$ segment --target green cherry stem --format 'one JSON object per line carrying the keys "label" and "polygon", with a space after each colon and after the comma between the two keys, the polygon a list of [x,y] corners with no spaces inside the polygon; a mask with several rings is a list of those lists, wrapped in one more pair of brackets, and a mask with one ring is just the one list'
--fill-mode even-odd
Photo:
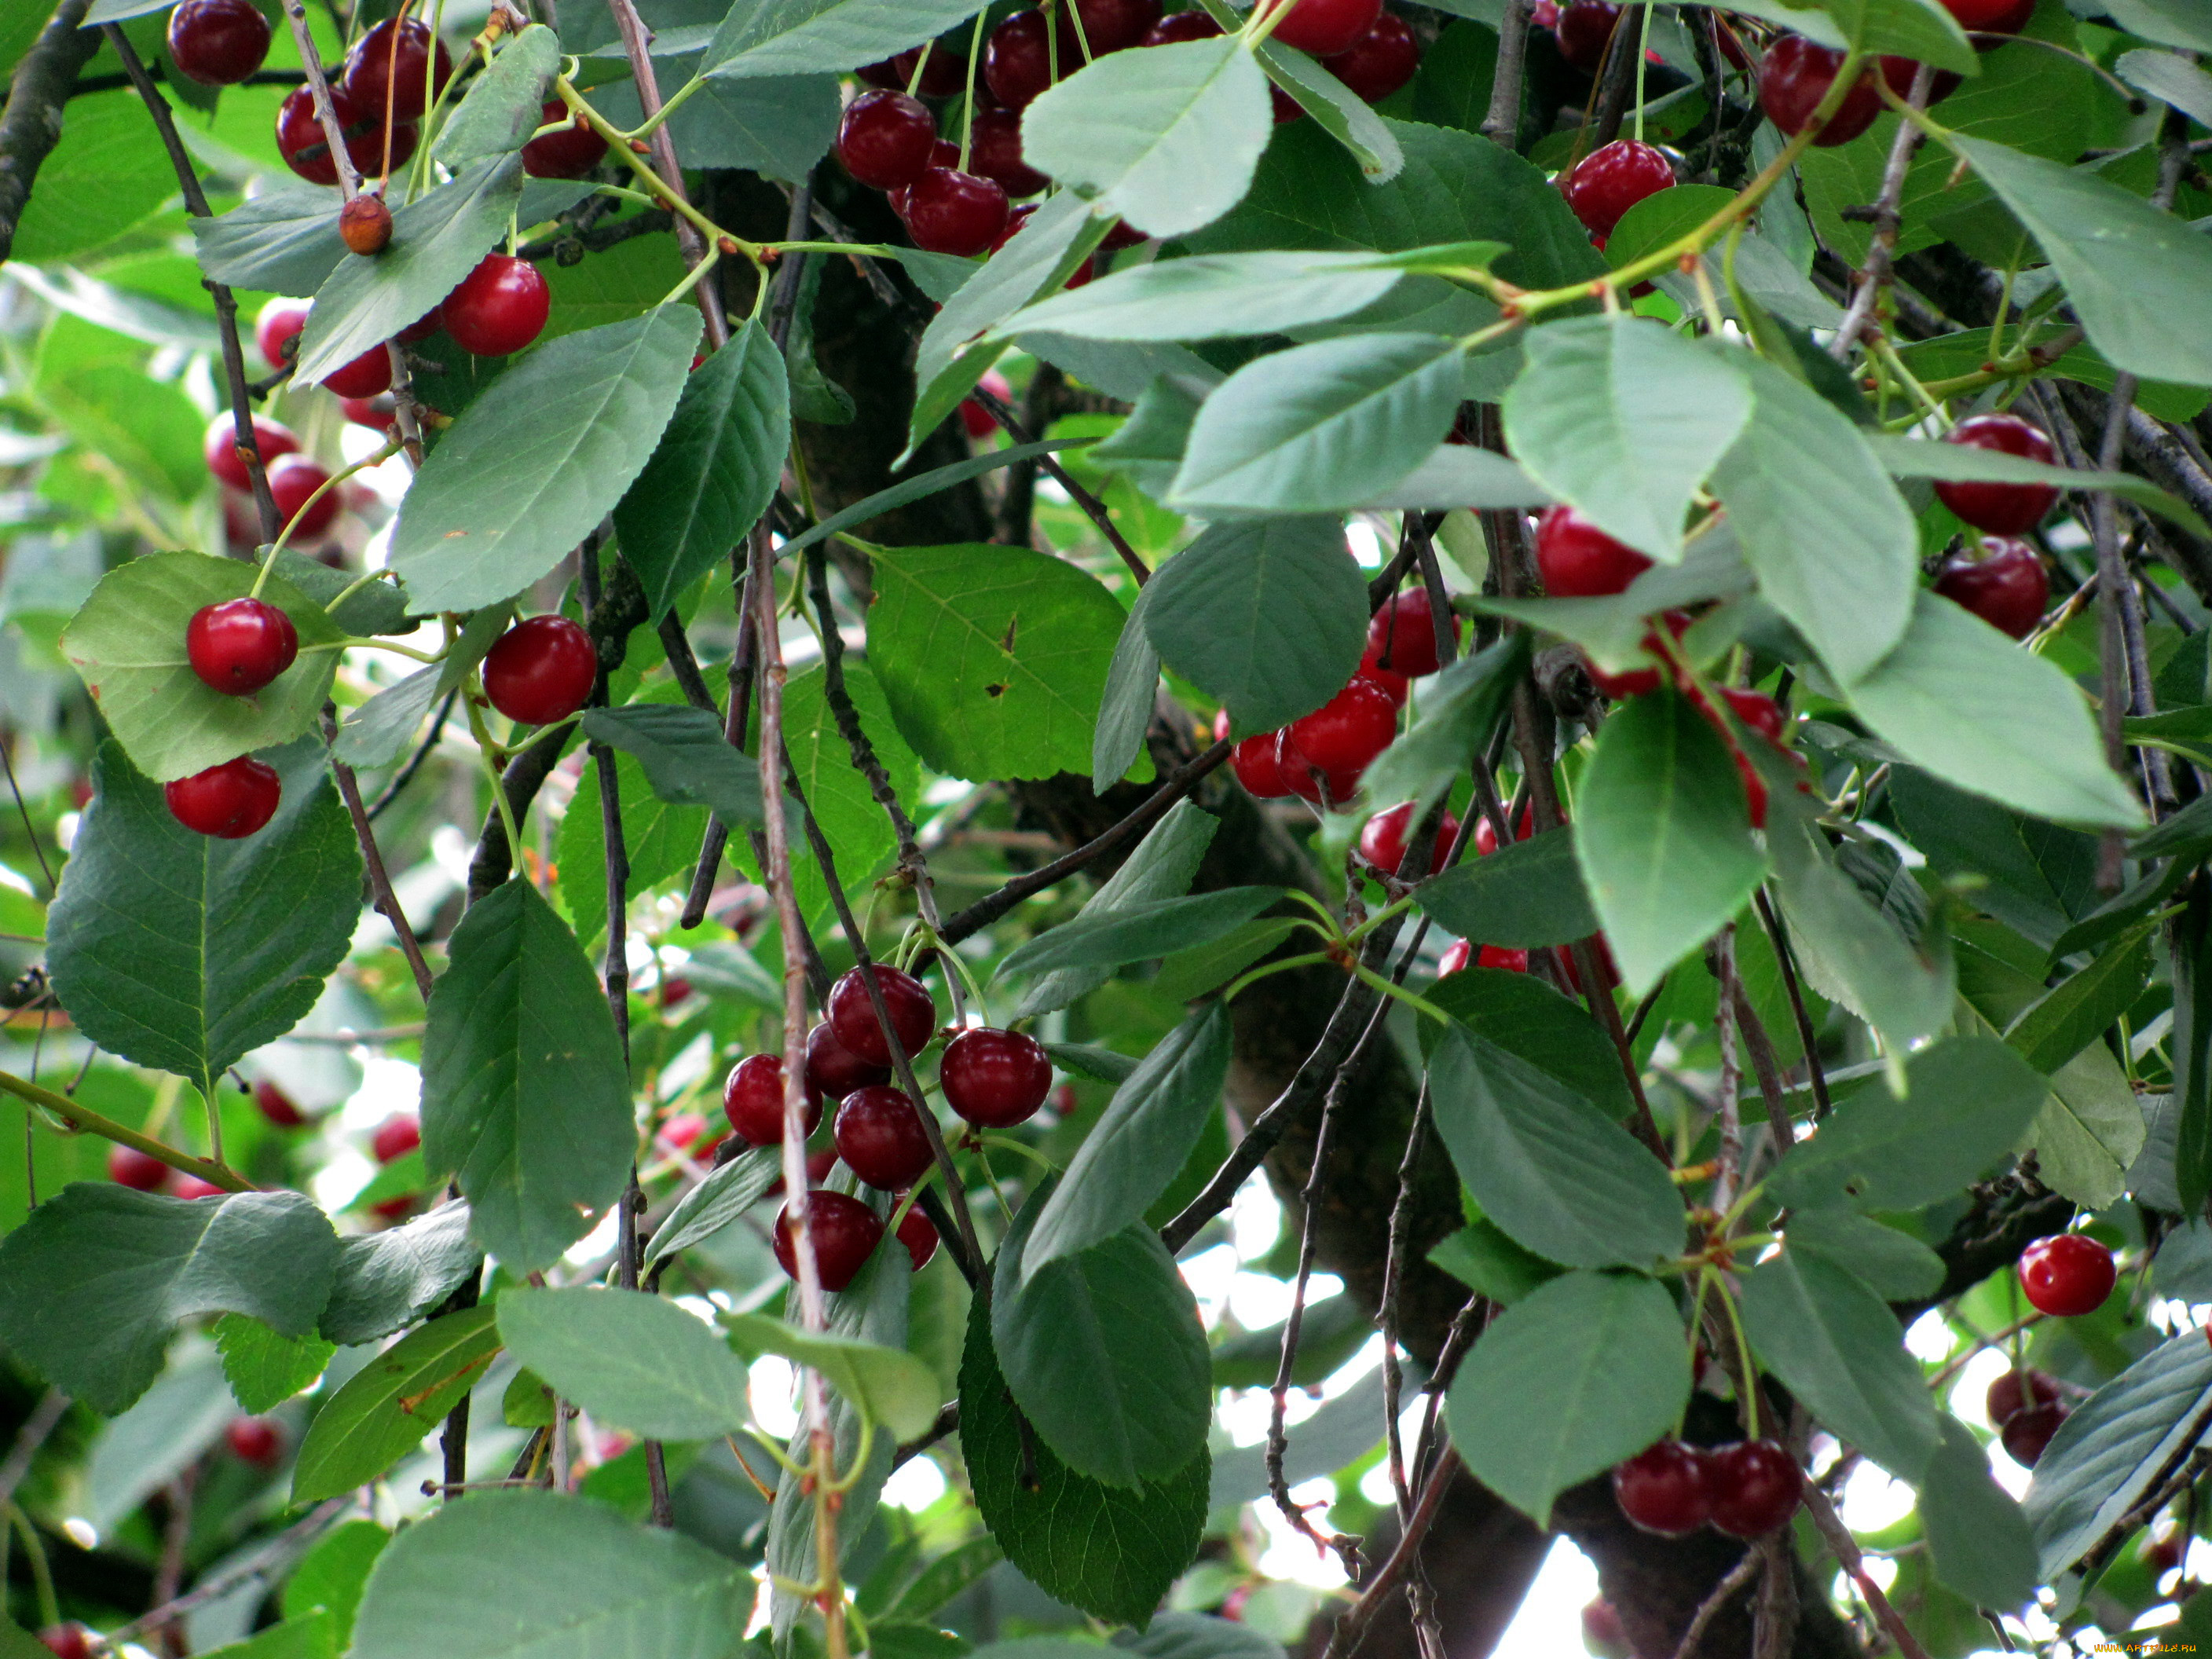
{"label": "green cherry stem", "polygon": [[73,1099],[4,1072],[0,1072],[0,1092],[9,1093],[63,1121],[76,1131],[89,1133],[156,1158],[173,1169],[199,1177],[229,1192],[242,1193],[258,1190],[252,1182],[222,1163],[195,1157],[88,1109]]}

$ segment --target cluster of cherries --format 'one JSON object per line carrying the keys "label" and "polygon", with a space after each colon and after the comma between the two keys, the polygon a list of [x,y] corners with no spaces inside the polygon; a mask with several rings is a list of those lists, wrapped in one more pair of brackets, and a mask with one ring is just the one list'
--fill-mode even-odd
{"label": "cluster of cherries", "polygon": [[[920,46],[857,72],[868,87],[845,111],[836,144],[839,158],[856,181],[884,191],[917,247],[967,258],[1002,246],[1028,216],[1012,202],[1042,192],[1049,181],[1023,158],[1020,115],[1038,95],[1091,59],[1117,52],[1218,36],[1223,28],[1202,9],[1163,16],[1160,0],[1070,0],[1054,19],[1042,8],[1021,10],[1003,20],[987,39],[969,116],[965,149],[939,136],[938,116],[922,99],[956,99],[969,91],[969,64],[951,53]],[[1419,64],[1419,47],[1409,27],[1375,0],[1291,0],[1273,38],[1316,56],[1358,96],[1375,103],[1407,83]],[[1276,119],[1296,119],[1302,109],[1275,88]],[[1109,250],[1141,239],[1119,226],[1105,245]]]}
{"label": "cluster of cherries", "polygon": [[[1934,589],[2015,639],[2026,638],[2039,624],[2050,599],[2049,574],[2035,548],[2020,537],[2039,523],[2057,500],[2059,489],[2053,484],[1946,480],[1936,483],[1936,495],[1957,518],[1982,533],[1979,554],[1963,550],[1947,556],[1936,570]],[[2050,465],[2057,460],[2054,445],[2042,430],[2014,415],[1998,413],[1972,416],[1958,423],[1947,436],[1947,442],[2017,456]]]}
{"label": "cluster of cherries", "polygon": [[1789,1522],[1802,1501],[1802,1475],[1796,1459],[1779,1443],[1763,1437],[1707,1448],[1669,1437],[1660,1441],[1613,1469],[1612,1483],[1616,1503],[1628,1520],[1644,1530],[1668,1536],[1685,1536],[1708,1526],[1741,1540],[1757,1538]]}
{"label": "cluster of cherries", "polygon": [[[2095,1312],[2106,1301],[2117,1282],[2117,1266],[2110,1249],[2084,1233],[2061,1233],[2038,1240],[2023,1252],[2015,1267],[2023,1294],[2036,1311],[2052,1317],[2079,1317]],[[2062,1383],[2041,1370],[2021,1367],[2002,1373],[1991,1382],[1985,1396],[1985,1412],[2008,1455],[2024,1467],[2033,1468],[2074,1407]]]}
{"label": "cluster of cherries", "polygon": [[[818,1183],[839,1158],[868,1187],[901,1196],[928,1172],[935,1154],[919,1102],[892,1084],[892,1046],[874,1010],[861,969],[843,974],[831,988],[825,1019],[808,1033],[802,1085],[806,1134],[818,1127],[825,1099],[836,1103],[833,1149],[809,1158],[809,1179]],[[1035,1115],[1051,1090],[1052,1066],[1042,1046],[1025,1034],[987,1026],[962,1030],[945,1046],[938,1078],[948,1106],[975,1128],[1013,1127]],[[848,1286],[881,1242],[885,1228],[874,1210],[860,1198],[817,1188],[805,1197],[805,1216],[822,1285],[833,1293]],[[733,1131],[753,1147],[779,1146],[785,1138],[785,1076],[781,1057],[761,1053],[739,1060],[725,1082],[724,1108]],[[880,963],[874,971],[901,1052],[918,1054],[937,1035],[938,1010],[930,991],[911,975]],[[918,1270],[939,1244],[936,1228],[918,1208],[909,1208],[896,1231]],[[786,1273],[797,1278],[791,1206],[787,1202],[773,1232],[775,1252]]]}

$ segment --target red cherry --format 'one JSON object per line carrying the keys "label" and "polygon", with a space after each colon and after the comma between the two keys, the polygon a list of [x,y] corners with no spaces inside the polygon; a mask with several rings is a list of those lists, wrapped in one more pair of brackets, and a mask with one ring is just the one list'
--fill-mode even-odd
{"label": "red cherry", "polygon": [[178,71],[188,80],[209,86],[236,85],[246,80],[264,64],[271,39],[270,23],[252,0],[184,0],[171,13],[167,35],[169,55]]}
{"label": "red cherry", "polygon": [[323,378],[320,385],[340,398],[371,398],[389,391],[392,385],[392,369],[387,348],[380,343]]}
{"label": "red cherry", "polygon": [[181,1173],[178,1177],[173,1190],[179,1199],[195,1201],[209,1198],[221,1199],[228,1195],[225,1189],[194,1176]]}
{"label": "red cherry", "polygon": [[[312,183],[330,186],[337,184],[337,170],[308,89],[304,85],[289,93],[280,106],[275,131],[280,155],[295,173]],[[347,155],[357,174],[380,174],[384,165],[384,129],[380,112],[374,117],[339,84],[330,87],[333,112],[343,133]],[[390,162],[396,168],[411,156],[420,136],[416,126],[402,123],[392,129]]]}
{"label": "red cherry", "polygon": [[1577,510],[1563,503],[1547,509],[1540,520],[1535,538],[1537,562],[1547,594],[1554,598],[1605,597],[1621,592],[1652,563],[1645,556],[1605,533]]}
{"label": "red cherry", "polygon": [[[1426,590],[1419,588],[1399,593],[1376,611],[1370,622],[1362,665],[1364,675],[1380,668],[1400,676],[1418,678],[1436,672],[1441,665],[1433,618]],[[1457,616],[1448,611],[1455,643],[1462,632]]]}
{"label": "red cherry", "polygon": [[[1601,670],[1585,659],[1585,668],[1595,687],[1609,700],[1620,701],[1655,691],[1660,684],[1662,671],[1656,667],[1637,668],[1612,672]],[[1687,629],[1692,618],[1685,611],[1665,612],[1662,619],[1673,637],[1678,641]],[[1662,655],[1656,630],[1649,630],[1640,642],[1644,649],[1654,657]]]}
{"label": "red cherry", "polygon": [[1698,1530],[1711,1518],[1712,1498],[1709,1490],[1706,1454],[1674,1439],[1664,1439],[1615,1467],[1611,1474],[1614,1498],[1624,1515],[1638,1528],[1661,1534],[1680,1536]]}
{"label": "red cherry", "polygon": [[2000,1430],[2000,1439],[2008,1455],[2024,1468],[2034,1468],[2072,1409],[2063,1402],[2025,1407],[2005,1420]]}
{"label": "red cherry", "polygon": [[2017,34],[2033,15],[2035,0],[1942,0],[1963,30],[1973,34],[1996,36],[2001,39],[1976,41],[1977,48],[1985,50],[2002,43],[2002,38]]}
{"label": "red cherry", "polygon": [[889,63],[894,78],[884,83],[896,89],[903,89],[913,81],[917,65],[922,67],[919,91],[924,97],[947,98],[964,92],[967,83],[968,59],[963,51],[948,51],[941,44],[933,44],[926,64],[921,60],[922,47],[917,46],[901,52]]}
{"label": "red cherry", "polygon": [[913,184],[929,165],[937,134],[935,118],[920,100],[899,91],[873,90],[860,95],[844,112],[836,143],[838,158],[855,180],[885,191]]}
{"label": "red cherry", "polygon": [[[1498,845],[1497,836],[1488,816],[1485,814],[1478,818],[1473,839],[1473,848],[1479,856],[1486,856],[1496,851]],[[1516,842],[1528,840],[1534,832],[1532,805],[1524,806],[1512,836]]]}
{"label": "red cherry", "polygon": [[934,1155],[915,1102],[901,1090],[887,1085],[876,1085],[853,1091],[840,1106],[833,1131],[839,1156],[864,1183],[894,1193],[909,1187],[931,1168]]}
{"label": "red cherry", "polygon": [[284,1437],[277,1427],[264,1418],[246,1417],[233,1419],[226,1428],[225,1439],[232,1454],[243,1462],[266,1470],[281,1462],[284,1449]]}
{"label": "red cherry", "polygon": [[1777,1442],[1765,1438],[1735,1443],[1706,1452],[1706,1483],[1710,1496],[1711,1525],[1725,1534],[1746,1539],[1759,1536],[1786,1522],[1796,1512],[1802,1499],[1802,1474],[1794,1457]]}
{"label": "red cherry", "polygon": [[465,350],[476,356],[501,356],[517,353],[536,341],[550,314],[550,291],[544,277],[527,259],[491,252],[445,299],[439,315],[447,331]]}
{"label": "red cherry", "polygon": [[299,653],[295,625],[283,611],[261,599],[243,597],[203,607],[188,622],[185,640],[188,659],[196,675],[211,689],[228,696],[247,696],[270,684],[291,665]]}
{"label": "red cherry", "polygon": [[389,1115],[374,1132],[371,1142],[372,1152],[378,1164],[389,1164],[420,1146],[421,1141],[420,1121],[414,1113],[398,1112]]}
{"label": "red cherry", "polygon": [[172,1171],[169,1165],[155,1157],[125,1146],[114,1145],[107,1153],[106,1166],[109,1179],[116,1184],[144,1192],[158,1191],[167,1185]]}
{"label": "red cherry", "polygon": [[1439,959],[1437,975],[1438,980],[1462,971],[1469,965],[1474,949],[1468,940],[1460,939],[1447,947]]}
{"label": "red cherry", "polygon": [[[1028,9],[1008,16],[994,29],[986,42],[981,75],[988,89],[1006,109],[1018,112],[1051,85],[1053,46],[1048,39],[1048,24],[1042,11]],[[1072,73],[1079,65],[1062,58],[1060,66],[1063,75]]]}
{"label": "red cherry", "polygon": [[2016,640],[2027,638],[2040,623],[2050,599],[2049,577],[2040,556],[2028,543],[2011,538],[1990,538],[1984,541],[1980,559],[1966,551],[1952,554],[1940,564],[1933,586],[1938,592]]}
{"label": "red cherry", "polygon": [[1279,737],[1279,762],[1284,778],[1302,798],[1319,801],[1322,787],[1313,775],[1320,773],[1330,800],[1349,800],[1367,766],[1391,743],[1396,733],[1396,706],[1388,693],[1371,681],[1358,678],[1320,708],[1285,727]]}
{"label": "red cherry", "polygon": [[273,369],[285,367],[293,358],[289,343],[295,340],[304,327],[310,307],[307,301],[280,298],[265,302],[258,314],[255,325],[256,346],[265,362]]}
{"label": "red cherry", "polygon": [[1147,30],[1139,44],[1150,46],[1218,37],[1224,33],[1221,26],[1202,9],[1194,9],[1167,15]]}
{"label": "red cherry", "polygon": [[1291,795],[1295,792],[1281,769],[1278,732],[1271,732],[1252,735],[1240,741],[1231,754],[1231,765],[1240,784],[1257,799],[1279,799]]}
{"label": "red cherry", "polygon": [[1407,84],[1417,72],[1421,57],[1419,44],[1410,26],[1394,13],[1382,12],[1370,28],[1346,50],[1324,59],[1325,67],[1364,102],[1376,105]]}
{"label": "red cherry", "polygon": [[[785,1112],[783,1062],[780,1056],[756,1054],[739,1061],[727,1075],[723,1091],[724,1110],[732,1128],[751,1146],[761,1146],[781,1145],[784,1139]],[[804,1091],[805,1133],[811,1137],[822,1115],[822,1095],[810,1083]]]}
{"label": "red cherry", "polygon": [[[411,17],[400,24],[388,20],[374,26],[356,44],[345,60],[343,84],[369,119],[383,120],[389,97],[392,120],[404,122],[417,118],[428,108],[425,93],[426,70],[434,41],[429,28]],[[452,60],[443,41],[435,42],[435,81],[428,96],[441,92],[452,76]]]}
{"label": "red cherry", "polygon": [[264,1079],[255,1083],[253,1097],[257,1108],[266,1121],[273,1126],[285,1128],[298,1127],[306,1123],[307,1119],[289,1097],[273,1082]]}
{"label": "red cherry", "polygon": [[1784,711],[1775,699],[1766,694],[1746,689],[1723,688],[1721,694],[1737,719],[1751,730],[1778,745],[1782,740],[1785,720]]}
{"label": "red cherry", "polygon": [[1347,51],[1373,27],[1381,12],[1381,0],[1287,0],[1275,8],[1283,14],[1271,37],[1282,44],[1323,58]]}
{"label": "red cherry", "polygon": [[1990,1383],[1985,1395],[1985,1414],[1991,1424],[2002,1427],[2004,1423],[2029,1406],[2040,1407],[2059,1402],[2062,1395],[2054,1378],[2039,1370],[2028,1369],[2003,1371]]}
{"label": "red cherry", "polygon": [[[2056,484],[1937,480],[1935,486],[1937,497],[1960,520],[1983,532],[2001,536],[2017,536],[2035,526],[2048,512],[2060,493]],[[2008,454],[2049,465],[2056,463],[2056,451],[2048,435],[2027,422],[2010,414],[1987,414],[1969,418],[1955,426],[1943,441]]]}
{"label": "red cherry", "polygon": [[2046,1316],[2076,1318],[2093,1312],[2103,1304],[2116,1284],[2117,1270],[2111,1249],[2083,1233],[2063,1233],[2041,1239],[2028,1246],[2019,1259],[2018,1272],[2022,1291],[2032,1306]]}
{"label": "red cherry", "polygon": [[940,1064],[939,1079],[947,1103],[963,1119],[979,1127],[1004,1128],[1026,1121],[1040,1109],[1050,1091],[1052,1066],[1042,1046],[1025,1034],[985,1027],[963,1030],[948,1044]]}
{"label": "red cherry", "polygon": [[556,615],[542,615],[524,619],[507,630],[486,654],[482,671],[486,697],[499,712],[522,724],[544,726],[564,720],[582,708],[591,695],[598,673],[598,655],[587,633],[575,623]]}
{"label": "red cherry", "polygon": [[[838,1156],[833,1146],[807,1153],[805,1161],[806,1176],[810,1190],[827,1179],[838,1163]],[[764,1196],[775,1197],[782,1194],[787,1188],[780,1174],[772,1183]]]}
{"label": "red cherry", "polygon": [[933,1257],[939,1245],[939,1235],[928,1217],[918,1207],[912,1207],[901,1220],[895,1232],[898,1239],[908,1249],[915,1271],[919,1272]]}
{"label": "red cherry", "polygon": [[241,757],[163,786],[169,809],[180,823],[199,834],[223,839],[240,839],[256,833],[271,819],[281,799],[281,782],[275,770],[250,757]]}
{"label": "red cherry", "polygon": [[341,412],[347,422],[380,431],[388,432],[394,426],[396,410],[393,402],[387,395],[368,398],[345,398],[341,399]]}
{"label": "red cherry", "polygon": [[1595,235],[1608,236],[1628,210],[1639,202],[1677,183],[1670,161],[1656,147],[1632,140],[1617,139],[1583,158],[1561,184],[1563,194],[1576,216]]}
{"label": "red cherry", "polygon": [[1093,58],[1136,46],[1161,19],[1161,0],[1075,0],[1074,10],[1081,23],[1080,39],[1063,9],[1059,25],[1064,64],[1072,61],[1079,66],[1081,48],[1086,44]]}
{"label": "red cherry", "polygon": [[[1413,803],[1408,801],[1369,818],[1358,843],[1361,856],[1379,871],[1405,879],[1418,878],[1419,872],[1402,871],[1407,848],[1407,837],[1413,825]],[[1431,860],[1431,873],[1442,871],[1461,827],[1458,819],[1446,810],[1437,832]]]}
{"label": "red cherry", "polygon": [[541,108],[539,124],[542,127],[566,118],[565,124],[559,131],[544,133],[525,144],[521,152],[525,173],[541,179],[581,179],[586,177],[605,156],[608,143],[558,99],[546,101]]}
{"label": "red cherry", "polygon": [[932,166],[907,190],[902,217],[917,248],[967,258],[986,252],[1005,226],[1010,211],[1006,189],[994,180],[947,167]]}
{"label": "red cherry", "polygon": [[1410,679],[1407,675],[1380,667],[1364,660],[1354,678],[1367,682],[1383,691],[1396,708],[1404,708],[1410,699]]}
{"label": "red cherry", "polygon": [[1528,969],[1529,951],[1523,948],[1483,945],[1477,955],[1475,966],[1516,973],[1527,973]]}
{"label": "red cherry", "polygon": [[[933,147],[930,166],[957,170],[959,161],[959,146],[940,137]],[[907,185],[888,191],[888,199],[894,211],[903,222],[914,186]]]}
{"label": "red cherry", "polygon": [[91,1650],[89,1638],[83,1626],[74,1622],[45,1627],[38,1632],[38,1640],[59,1659],[89,1659]]}
{"label": "red cherry", "polygon": [[[828,1002],[828,1021],[839,1043],[860,1060],[880,1066],[891,1065],[891,1053],[885,1034],[878,1023],[860,969],[849,969],[834,983]],[[913,976],[883,963],[873,969],[902,1048],[909,1058],[921,1050],[934,1035],[938,1011],[932,994]]]}
{"label": "red cherry", "polygon": [[892,1074],[890,1066],[872,1064],[855,1056],[839,1042],[830,1024],[825,1020],[811,1030],[806,1044],[806,1081],[811,1091],[830,1100],[841,1101],[857,1089],[887,1082]]}
{"label": "red cherry", "polygon": [[[222,483],[239,490],[251,489],[251,477],[237,445],[235,422],[230,412],[216,415],[208,426],[204,441],[204,458],[210,473]],[[252,417],[252,430],[264,469],[280,457],[296,452],[299,447],[295,434],[280,423],[257,415]]]}
{"label": "red cherry", "polygon": [[[1909,99],[1920,64],[1914,59],[1886,55],[1879,60],[1884,82],[1901,99]],[[1939,70],[1932,77],[1926,106],[1930,108],[1948,96],[1962,84],[1962,76],[1955,71]]]}
{"label": "red cherry", "polygon": [[270,489],[280,519],[292,525],[295,538],[312,538],[325,531],[337,515],[341,498],[335,489],[317,494],[331,477],[325,467],[304,455],[293,454],[282,457],[266,470]]}
{"label": "red cherry", "polygon": [[1623,8],[1607,0],[1576,0],[1560,10],[1553,29],[1560,54],[1571,67],[1594,75],[1601,66]]}
{"label": "red cherry", "polygon": [[[971,397],[962,401],[959,410],[963,428],[972,441],[981,442],[992,437],[999,429],[996,421],[984,404]],[[980,384],[981,390],[1003,402],[1011,402],[1013,390],[1004,376],[993,370],[986,373]]]}
{"label": "red cherry", "polygon": [[969,167],[974,173],[999,183],[1009,197],[1030,197],[1044,190],[1050,180],[1024,162],[1021,143],[1019,115],[1007,110],[982,110],[975,113],[969,134]]}
{"label": "red cherry", "polygon": [[[806,1194],[803,1203],[822,1288],[833,1293],[847,1288],[882,1240],[884,1229],[881,1218],[862,1200],[844,1194],[817,1190]],[[788,1277],[799,1278],[793,1236],[795,1225],[789,1204],[779,1213],[773,1236],[775,1256]]]}
{"label": "red cherry", "polygon": [[[1784,33],[1770,45],[1759,67],[1759,90],[1762,107],[1775,126],[1785,135],[1795,136],[1807,126],[1828,91],[1845,54],[1823,46],[1799,35]],[[1863,74],[1813,143],[1817,147],[1838,147],[1863,134],[1880,113],[1883,106],[1871,72]]]}

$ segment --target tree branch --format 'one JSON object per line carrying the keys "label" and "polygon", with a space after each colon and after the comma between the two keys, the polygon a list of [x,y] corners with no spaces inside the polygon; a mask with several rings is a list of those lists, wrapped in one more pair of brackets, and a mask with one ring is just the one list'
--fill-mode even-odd
{"label": "tree branch", "polygon": [[62,135],[66,100],[82,66],[97,51],[100,37],[81,28],[91,0],[64,0],[14,70],[6,104],[0,110],[0,262],[8,258],[38,173]]}

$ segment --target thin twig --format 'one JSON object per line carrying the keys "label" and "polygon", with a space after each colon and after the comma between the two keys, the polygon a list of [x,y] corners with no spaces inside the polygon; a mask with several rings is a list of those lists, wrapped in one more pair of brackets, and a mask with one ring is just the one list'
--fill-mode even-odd
{"label": "thin twig", "polygon": [[[1103,502],[1072,477],[1051,453],[1039,455],[1037,463],[1059,483],[1113,548],[1139,587],[1149,579],[1150,570],[1112,521],[1110,513]],[[991,416],[1016,445],[1028,445],[1036,441],[1009,404],[979,384],[969,394]]]}
{"label": "thin twig", "polygon": [[1887,1598],[1879,1584],[1866,1572],[1863,1557],[1848,1528],[1844,1524],[1826,1495],[1814,1483],[1807,1482],[1804,1490],[1804,1508],[1839,1565],[1853,1582],[1903,1659],[1929,1659],[1927,1652]]}
{"label": "thin twig", "polygon": [[316,1535],[358,1506],[358,1495],[350,1493],[325,1500],[251,1556],[221,1572],[210,1575],[171,1601],[104,1635],[88,1633],[90,1653],[115,1652],[148,1632],[179,1618],[255,1579],[271,1577]]}
{"label": "thin twig", "polygon": [[1676,1648],[1674,1659],[1698,1659],[1698,1650],[1710,1626],[1724,1608],[1728,1601],[1746,1587],[1760,1569],[1762,1559],[1756,1552],[1747,1549],[1698,1607]]}
{"label": "thin twig", "polygon": [[[1875,230],[1856,292],[1828,350],[1836,362],[1847,362],[1884,289],[1890,283],[1895,248],[1901,231],[1899,207],[1911,157],[1923,140],[1919,128],[1910,119],[1902,119],[1893,139],[1874,209]],[[1925,63],[1918,65],[1907,100],[1915,110],[1923,109],[1932,87],[1933,68]]]}
{"label": "thin twig", "polygon": [[1717,1173],[1712,1194],[1712,1207],[1724,1215],[1733,1206],[1741,1170],[1742,1137],[1740,1101],[1741,1075],[1736,1015],[1740,990],[1735,966],[1734,928],[1732,924],[1722,929],[1713,945],[1720,981],[1715,1014],[1721,1060],[1716,1093],[1716,1109],[1718,1121]]}
{"label": "thin twig", "polygon": [[[356,776],[346,763],[332,759],[332,771],[362,852],[375,908],[385,916],[408,963],[421,997],[428,1003],[434,981],[416,935],[397,897],[376,839],[369,815],[362,804]],[[334,722],[327,708],[324,715],[326,732],[334,730]]]}
{"label": "thin twig", "polygon": [[[654,169],[674,200],[689,202],[668,123],[656,120],[663,105],[650,49],[653,35],[631,0],[608,0],[608,9],[618,28],[632,73],[643,120],[654,125],[648,143]],[[706,341],[710,350],[719,349],[727,338],[727,326],[716,283],[702,281],[692,290],[704,320]],[[677,214],[673,223],[686,271],[695,269],[709,252],[701,232],[684,216]]]}
{"label": "thin twig", "polygon": [[1484,137],[1510,149],[1517,149],[1532,0],[1506,0],[1499,22],[1498,52],[1489,104],[1480,130]]}
{"label": "thin twig", "polygon": [[50,1388],[22,1423],[4,1461],[0,1462],[0,1510],[4,1510],[12,1501],[14,1493],[27,1473],[39,1451],[71,1404],[69,1397],[58,1389]]}
{"label": "thin twig", "polygon": [[1770,1038],[1744,991],[1739,974],[1734,1000],[1736,1023],[1750,1057],[1759,1086],[1777,1156],[1795,1144],[1794,1127],[1789,1114],[1779,1064]]}
{"label": "thin twig", "polygon": [[441,738],[443,729],[461,692],[458,685],[446,695],[425,735],[408,761],[366,811],[372,823],[388,809],[425,764]]}
{"label": "thin twig", "polygon": [[1339,1618],[1330,1632],[1323,1659],[1345,1659],[1356,1650],[1383,1600],[1407,1573],[1437,1516],[1444,1492],[1461,1467],[1457,1452],[1448,1448],[1429,1475],[1413,1515],[1407,1523],[1395,1548],[1363,1587],[1359,1599]]}
{"label": "thin twig", "polygon": [[1754,896],[1754,904],[1774,950],[1799,1038],[1814,1104],[1814,1122],[1823,1121],[1832,1106],[1817,1048],[1817,1036],[1811,1020],[1790,944],[1763,885]]}

